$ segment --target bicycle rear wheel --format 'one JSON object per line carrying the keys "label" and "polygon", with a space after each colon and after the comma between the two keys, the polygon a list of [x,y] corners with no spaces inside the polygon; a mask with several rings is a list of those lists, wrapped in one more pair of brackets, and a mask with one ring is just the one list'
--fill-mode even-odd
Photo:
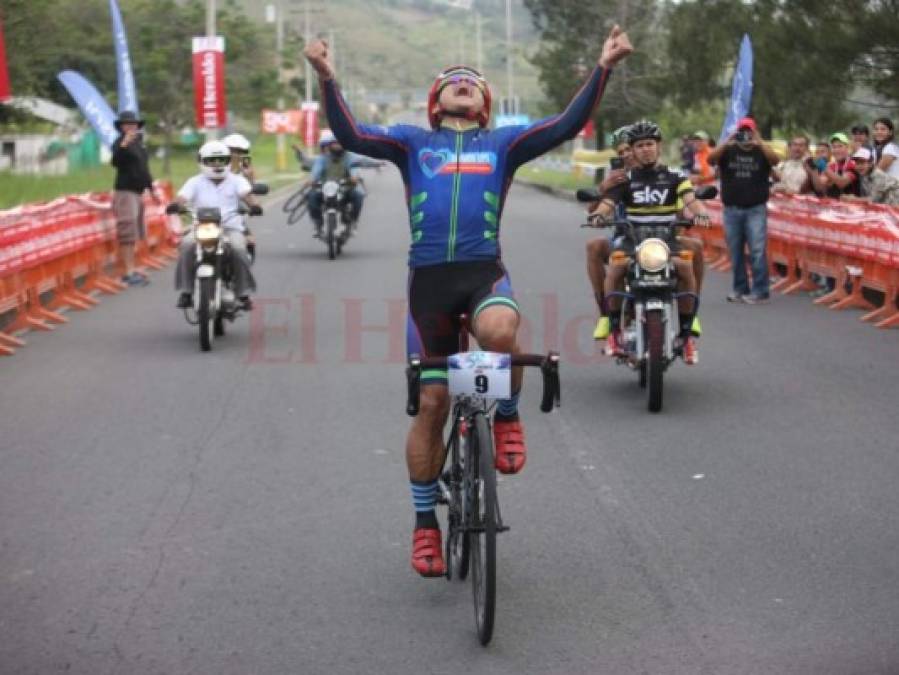
{"label": "bicycle rear wheel", "polygon": [[464,426],[460,424],[453,429],[448,444],[450,466],[446,476],[446,482],[450,495],[446,549],[447,579],[457,578],[460,582],[467,578],[469,570],[469,538],[464,528],[469,519],[469,498],[471,491],[467,486],[467,478],[465,470],[468,460],[468,433]]}
{"label": "bicycle rear wheel", "polygon": [[496,516],[497,512],[496,479],[492,433],[485,414],[475,414],[475,428],[470,440],[470,450],[466,471],[471,480],[471,518],[469,534],[470,550],[470,562],[476,623],[480,642],[485,646],[491,641],[494,625],[496,589]]}

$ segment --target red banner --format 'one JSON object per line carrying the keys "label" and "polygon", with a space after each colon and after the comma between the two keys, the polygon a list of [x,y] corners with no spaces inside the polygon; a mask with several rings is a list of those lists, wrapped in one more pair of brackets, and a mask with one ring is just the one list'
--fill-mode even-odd
{"label": "red banner", "polygon": [[305,145],[310,148],[314,147],[317,144],[319,131],[318,126],[318,117],[319,103],[315,101],[302,102],[302,113],[303,117],[302,126],[302,131]]}
{"label": "red banner", "polygon": [[220,37],[211,38],[195,37],[193,41],[193,72],[195,95],[195,125],[202,129],[210,129],[223,128],[226,124],[226,112],[224,66],[224,38]]}
{"label": "red banner", "polygon": [[0,102],[3,102],[11,98],[11,93],[7,65],[5,50],[5,44],[3,31],[2,18],[0,18]]}
{"label": "red banner", "polygon": [[261,128],[262,132],[270,134],[285,133],[294,135],[299,134],[302,123],[302,117],[303,113],[299,110],[293,110],[281,111],[266,109],[262,110]]}

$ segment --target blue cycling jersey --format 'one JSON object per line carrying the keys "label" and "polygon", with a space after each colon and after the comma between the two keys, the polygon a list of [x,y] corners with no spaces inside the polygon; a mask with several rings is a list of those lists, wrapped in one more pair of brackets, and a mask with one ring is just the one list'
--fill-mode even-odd
{"label": "blue cycling jersey", "polygon": [[334,79],[323,83],[323,98],[330,127],[344,148],[354,152],[390,161],[399,168],[406,187],[412,241],[408,263],[412,268],[451,262],[500,259],[499,230],[504,201],[515,171],[522,165],[575,136],[586,123],[602,94],[610,71],[597,66],[563,113],[525,126],[509,126],[492,130],[476,128],[461,132],[444,127],[434,131],[410,125],[383,127],[356,123]]}

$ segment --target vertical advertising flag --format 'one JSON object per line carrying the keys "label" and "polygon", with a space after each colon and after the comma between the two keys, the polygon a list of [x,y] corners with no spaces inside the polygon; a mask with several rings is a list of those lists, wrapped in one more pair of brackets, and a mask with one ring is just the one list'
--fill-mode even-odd
{"label": "vertical advertising flag", "polygon": [[8,101],[11,97],[11,91],[6,60],[4,36],[3,31],[2,17],[0,17],[0,102]]}
{"label": "vertical advertising flag", "polygon": [[110,0],[110,11],[112,19],[113,38],[116,56],[118,89],[118,112],[129,110],[139,116],[139,111],[136,91],[128,48],[127,35],[125,31],[118,5],[116,0]]}
{"label": "vertical advertising flag", "polygon": [[753,84],[753,49],[749,36],[744,34],[741,43],[737,64],[733,75],[732,94],[725,118],[724,124],[719,138],[723,141],[734,129],[738,120],[748,115],[751,103]]}
{"label": "vertical advertising flag", "polygon": [[102,140],[107,146],[111,146],[118,135],[114,125],[116,116],[106,101],[93,85],[80,74],[74,71],[68,70],[60,72],[57,76],[77,104],[79,108]]}
{"label": "vertical advertising flag", "polygon": [[195,124],[199,129],[214,129],[223,128],[226,124],[226,114],[224,68],[224,37],[218,36],[213,38],[199,37],[193,38],[193,67],[195,114]]}
{"label": "vertical advertising flag", "polygon": [[302,132],[304,143],[307,147],[312,148],[317,144],[319,132],[318,125],[318,119],[319,103],[316,101],[307,101],[302,103],[301,107],[302,111]]}

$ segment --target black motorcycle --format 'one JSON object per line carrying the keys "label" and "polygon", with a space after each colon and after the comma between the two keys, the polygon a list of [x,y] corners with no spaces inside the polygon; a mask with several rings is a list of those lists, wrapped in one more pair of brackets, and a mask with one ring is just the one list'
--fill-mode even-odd
{"label": "black motorcycle", "polygon": [[[617,248],[628,257],[624,291],[610,294],[622,299],[620,314],[620,328],[622,355],[616,357],[618,364],[624,364],[637,371],[641,388],[647,389],[649,411],[658,412],[662,409],[663,374],[683,351],[677,301],[685,293],[678,293],[676,270],[672,257],[680,248],[677,238],[677,227],[692,228],[692,221],[677,220],[665,225],[645,225],[626,220],[603,221],[592,219],[582,227],[615,227],[621,239]],[[585,202],[599,201],[599,195],[594,190],[577,190],[577,200]],[[713,199],[718,191],[712,187],[696,192],[699,199]]]}
{"label": "black motorcycle", "polygon": [[327,246],[329,259],[334,260],[342,251],[343,247],[355,231],[356,226],[351,199],[351,193],[355,186],[355,182],[348,179],[328,180],[316,185],[322,195],[322,206],[323,226],[319,237]]}
{"label": "black motorcycle", "polygon": [[[242,312],[234,291],[233,257],[227,235],[221,224],[221,212],[219,208],[197,208],[195,212],[178,203],[168,204],[167,212],[191,216],[191,228],[194,235],[197,267],[193,294],[194,306],[183,309],[187,323],[198,326],[201,351],[211,351],[213,337],[225,336],[225,321],[233,322]],[[261,215],[261,208],[256,212],[242,204],[238,212],[242,215]],[[267,184],[254,184],[253,194],[262,195],[268,192]]]}

